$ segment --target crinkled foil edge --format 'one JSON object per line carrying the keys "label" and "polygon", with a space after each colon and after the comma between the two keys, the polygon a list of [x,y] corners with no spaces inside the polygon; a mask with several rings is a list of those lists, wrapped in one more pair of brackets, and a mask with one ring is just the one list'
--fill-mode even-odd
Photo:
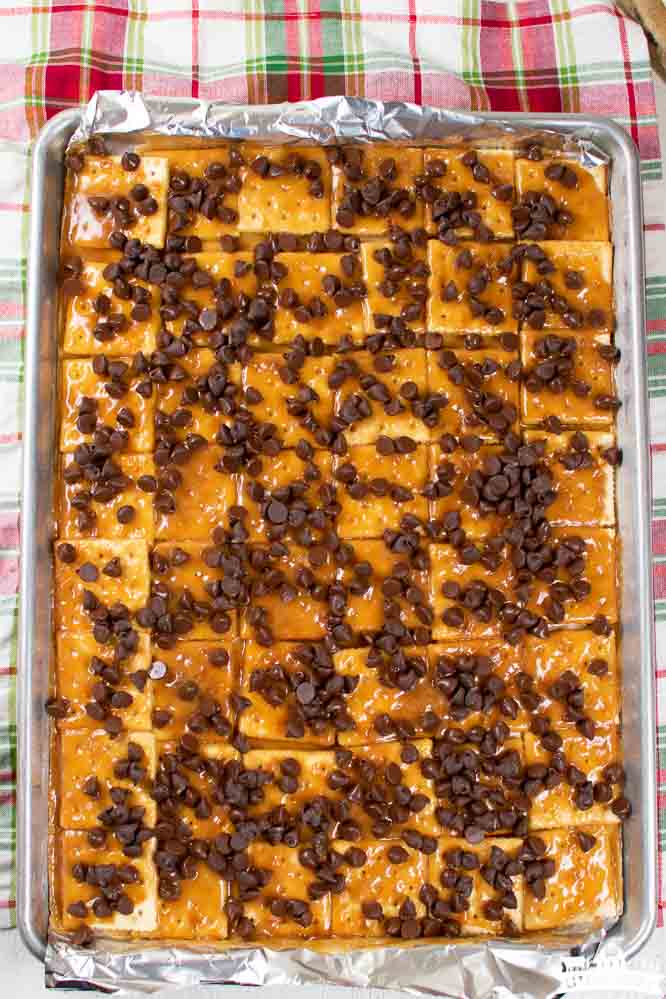
{"label": "crinkled foil edge", "polygon": [[[565,990],[573,974],[585,974],[601,942],[613,947],[602,931],[596,931],[571,950],[563,937],[537,942],[476,941],[408,947],[388,946],[350,949],[337,954],[305,948],[277,949],[258,947],[218,949],[199,945],[151,946],[149,941],[98,940],[89,950],[73,946],[65,935],[50,931],[45,959],[45,980],[48,987],[112,992],[135,991],[151,994],[164,988],[216,984],[267,986],[319,985],[395,989],[418,995],[443,996],[453,999],[487,999],[492,996],[520,999],[547,999]],[[193,99],[149,97],[136,92],[98,91],[84,110],[80,124],[70,140],[70,148],[99,133],[112,137],[130,136],[133,141],[182,137],[204,145],[207,140],[250,140],[276,144],[293,143],[378,142],[450,146],[464,142],[511,147],[537,142],[560,151],[573,153],[589,165],[608,162],[608,157],[581,133],[564,138],[561,133],[468,113],[349,97],[329,97],[306,102],[248,106]],[[609,967],[608,986],[612,988],[613,978]]]}
{"label": "crinkled foil edge", "polygon": [[134,91],[98,91],[83,111],[81,122],[70,141],[70,146],[79,144],[98,132],[112,137],[143,134],[164,137],[186,137],[201,143],[211,140],[257,141],[270,144],[300,143],[331,144],[338,142],[386,142],[416,145],[454,145],[466,141],[487,146],[494,144],[509,147],[538,141],[550,148],[572,152],[589,165],[609,162],[607,155],[582,134],[573,132],[565,140],[559,131],[531,128],[528,122],[492,119],[476,113],[440,109],[401,102],[384,102],[344,96],[321,98],[310,101],[261,105],[237,105],[191,98],[165,98],[146,96]]}

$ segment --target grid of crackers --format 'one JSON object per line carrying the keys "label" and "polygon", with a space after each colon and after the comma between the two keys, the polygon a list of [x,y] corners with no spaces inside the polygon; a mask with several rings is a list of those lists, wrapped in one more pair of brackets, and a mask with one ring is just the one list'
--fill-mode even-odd
{"label": "grid of crackers", "polygon": [[55,678],[47,710],[54,720],[52,921],[84,947],[99,935],[206,941],[403,941],[519,935],[614,922],[622,907],[621,822],[631,814],[621,760],[615,476],[622,457],[616,444],[612,280],[606,170],[532,146],[517,149],[218,145],[212,148],[111,150],[98,136],[68,155],[62,257],[62,312],[55,564]]}

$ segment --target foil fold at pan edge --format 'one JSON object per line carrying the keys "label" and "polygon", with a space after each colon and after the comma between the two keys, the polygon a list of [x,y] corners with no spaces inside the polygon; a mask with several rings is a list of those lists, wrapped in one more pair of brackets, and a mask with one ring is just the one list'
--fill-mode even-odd
{"label": "foil fold at pan edge", "polygon": [[559,132],[488,121],[474,113],[423,107],[403,102],[383,102],[354,97],[327,97],[304,102],[246,106],[186,98],[166,99],[146,96],[134,91],[98,91],[83,111],[81,123],[70,140],[70,145],[76,145],[99,133],[114,136],[142,133],[166,137],[188,137],[201,142],[208,140],[247,140],[278,144],[293,143],[378,142],[454,145],[464,141],[494,143],[510,147],[534,141],[562,151],[574,151],[583,163],[590,165],[608,162],[608,157],[582,134],[573,133],[566,141]]}

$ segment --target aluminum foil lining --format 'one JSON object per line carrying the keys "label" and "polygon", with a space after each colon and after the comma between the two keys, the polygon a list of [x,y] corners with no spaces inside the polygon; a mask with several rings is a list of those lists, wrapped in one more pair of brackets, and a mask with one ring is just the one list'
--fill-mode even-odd
{"label": "aluminum foil lining", "polygon": [[[325,953],[303,947],[274,950],[264,946],[215,950],[201,945],[157,946],[150,943],[99,939],[89,950],[73,946],[66,936],[50,931],[45,959],[45,979],[47,987],[154,993],[167,987],[218,984],[277,986],[311,985],[395,989],[418,995],[443,996],[452,999],[547,999],[570,988],[584,986],[591,974],[594,987],[611,993],[625,964],[615,942],[598,929],[572,947],[563,936],[518,942],[474,940],[412,947],[384,946]],[[512,148],[535,142],[562,152],[570,152],[588,165],[607,163],[609,158],[581,132],[569,136],[512,122],[490,123],[481,116],[396,102],[386,103],[350,97],[330,97],[307,102],[254,106],[239,106],[193,99],[148,97],[136,92],[98,91],[87,106],[69,147],[99,132],[107,137],[159,144],[180,136],[196,144],[214,140],[251,140],[279,144],[289,143],[382,142],[450,146],[464,142]],[[640,990],[638,978],[631,987]]]}
{"label": "aluminum foil lining", "polygon": [[375,143],[380,142],[451,146],[467,141],[486,146],[512,147],[537,142],[551,149],[572,153],[587,165],[607,163],[609,158],[581,132],[574,132],[565,140],[560,132],[530,128],[526,117],[525,124],[489,122],[478,114],[439,109],[400,102],[382,102],[353,97],[331,97],[302,102],[261,105],[235,105],[190,98],[163,98],[146,96],[134,91],[98,91],[84,109],[80,125],[70,140],[70,146],[86,140],[93,134],[102,133],[106,136],[124,136],[185,137],[205,144],[207,140],[251,140],[271,144],[299,143],[328,144],[339,142]]}

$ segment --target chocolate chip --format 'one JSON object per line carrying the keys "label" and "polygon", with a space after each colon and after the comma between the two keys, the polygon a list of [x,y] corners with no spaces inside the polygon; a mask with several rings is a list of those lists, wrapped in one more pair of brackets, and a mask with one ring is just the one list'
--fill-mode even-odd
{"label": "chocolate chip", "polygon": [[77,552],[75,546],[70,543],[64,542],[57,546],[56,553],[58,560],[65,564],[71,564],[76,560]]}
{"label": "chocolate chip", "polygon": [[134,171],[138,169],[141,161],[140,155],[134,152],[126,151],[121,158],[121,164],[124,170],[129,171]]}
{"label": "chocolate chip", "polygon": [[402,847],[396,845],[390,847],[386,853],[391,864],[401,864],[406,862],[409,858],[408,852]]}
{"label": "chocolate chip", "polygon": [[99,574],[97,567],[93,564],[89,562],[83,562],[77,571],[77,573],[84,582],[93,582],[97,581]]}

